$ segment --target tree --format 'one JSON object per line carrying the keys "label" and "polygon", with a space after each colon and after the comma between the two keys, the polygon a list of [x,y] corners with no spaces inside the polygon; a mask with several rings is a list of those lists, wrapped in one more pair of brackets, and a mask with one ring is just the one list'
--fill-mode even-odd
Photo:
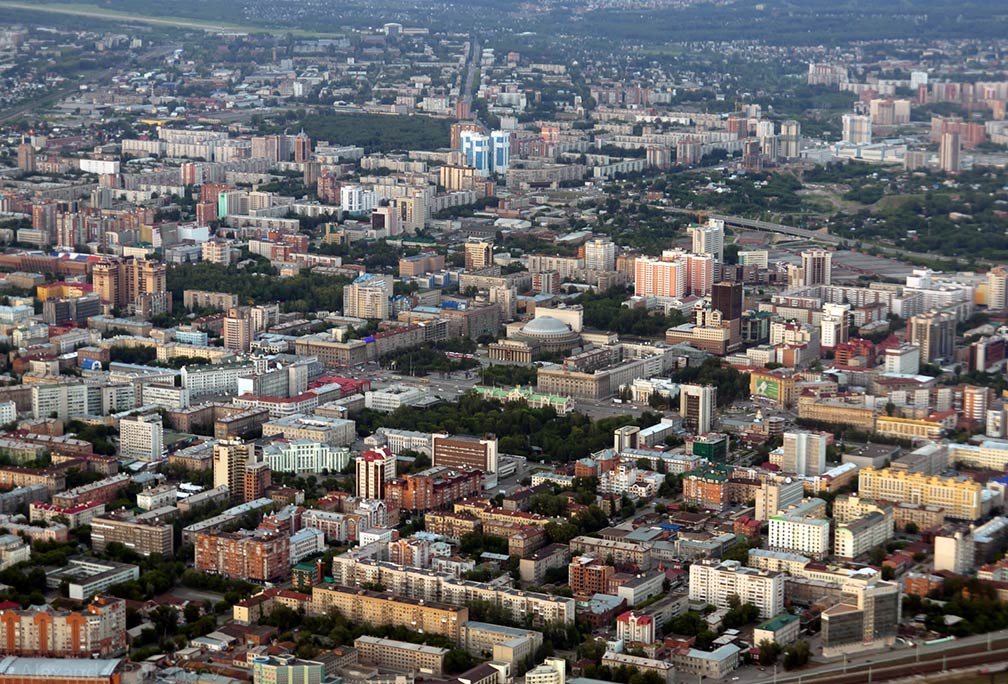
{"label": "tree", "polygon": [[776,662],[781,651],[781,646],[776,642],[767,640],[763,640],[758,643],[759,655],[759,664],[762,666],[768,666],[772,665]]}
{"label": "tree", "polygon": [[157,632],[161,639],[175,634],[178,628],[178,613],[176,609],[172,607],[164,605],[159,605],[150,612],[149,617]]}
{"label": "tree", "polygon": [[784,657],[783,662],[785,669],[789,670],[799,668],[807,664],[810,657],[810,649],[808,643],[802,640],[788,646],[784,651]]}

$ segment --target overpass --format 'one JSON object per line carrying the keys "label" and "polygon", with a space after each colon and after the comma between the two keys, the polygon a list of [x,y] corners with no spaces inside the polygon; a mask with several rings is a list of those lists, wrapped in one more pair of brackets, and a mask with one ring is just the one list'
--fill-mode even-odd
{"label": "overpass", "polygon": [[[764,221],[734,216],[730,216],[703,212],[709,218],[723,220],[726,226],[735,227],[765,232],[770,232],[801,239],[813,240],[833,245],[839,245],[842,240],[838,237],[824,232],[820,232]],[[667,211],[675,213],[697,215],[701,211],[684,209],[675,207],[664,207]]]}

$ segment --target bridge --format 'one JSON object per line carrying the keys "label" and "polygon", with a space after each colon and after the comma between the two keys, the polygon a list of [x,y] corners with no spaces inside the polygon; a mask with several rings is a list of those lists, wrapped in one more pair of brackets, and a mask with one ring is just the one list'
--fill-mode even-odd
{"label": "bridge", "polygon": [[[820,232],[759,220],[702,212],[706,216],[724,221],[726,226],[735,227],[764,232],[770,232],[796,238],[818,241],[836,246],[841,243],[841,238],[824,232]],[[676,207],[664,207],[667,211],[675,213],[697,215],[701,211],[684,209]]]}

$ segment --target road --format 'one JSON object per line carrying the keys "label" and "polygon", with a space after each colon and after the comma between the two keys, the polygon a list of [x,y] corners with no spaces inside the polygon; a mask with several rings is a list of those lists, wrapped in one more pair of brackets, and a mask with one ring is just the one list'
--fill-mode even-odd
{"label": "road", "polygon": [[[837,246],[842,242],[848,241],[840,237],[823,231],[814,231],[776,223],[739,217],[703,212],[708,217],[724,220],[726,225],[764,232],[770,232],[796,238],[812,240]],[[958,258],[935,254],[919,252],[881,244],[873,241],[861,239],[863,247],[862,251],[872,248],[887,256],[896,257],[951,261],[955,263],[966,262]],[[672,213],[696,215],[699,210],[691,210],[677,207],[656,207]]]}
{"label": "road", "polygon": [[475,35],[471,35],[470,50],[466,73],[459,95],[462,100],[471,104],[474,81],[478,65],[481,58],[481,48]]}
{"label": "road", "polygon": [[[807,230],[786,225],[741,217],[716,214],[704,212],[707,217],[723,220],[726,225],[760,231],[777,233],[793,237],[819,241],[837,245],[842,241],[839,237],[823,232]],[[673,213],[696,215],[698,211],[674,207],[663,207],[667,211]]]}

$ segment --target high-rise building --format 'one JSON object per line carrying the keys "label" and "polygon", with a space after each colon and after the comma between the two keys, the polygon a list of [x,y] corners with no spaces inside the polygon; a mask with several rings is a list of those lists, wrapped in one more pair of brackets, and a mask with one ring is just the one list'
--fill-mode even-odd
{"label": "high-rise building", "polygon": [[611,240],[600,238],[596,238],[586,243],[584,249],[585,270],[614,271],[615,269],[616,246]]}
{"label": "high-rise building", "polygon": [[490,137],[492,152],[492,170],[496,173],[503,173],[507,171],[510,165],[511,135],[509,131],[496,130],[491,133]]}
{"label": "high-rise building", "polygon": [[34,148],[31,143],[26,141],[21,143],[17,149],[18,170],[28,173],[34,173],[36,170],[36,156]]}
{"label": "high-rise building", "polygon": [[946,132],[941,135],[939,153],[939,165],[941,170],[947,173],[958,173],[960,170],[960,164],[961,138],[959,132]]}
{"label": "high-rise building", "polygon": [[635,295],[645,297],[653,297],[671,299],[679,299],[687,294],[687,265],[685,257],[668,261],[655,259],[650,257],[640,257],[635,260]]}
{"label": "high-rise building", "polygon": [[245,472],[248,464],[258,462],[257,452],[254,444],[233,440],[223,440],[214,445],[213,454],[213,465],[214,487],[224,486],[228,487],[230,498],[234,501],[240,501],[244,499],[245,487]]}
{"label": "high-rise building", "polygon": [[119,425],[121,455],[128,458],[153,461],[162,459],[164,453],[163,438],[163,427],[161,415],[156,413],[142,416],[130,416],[122,419]]}
{"label": "high-rise building", "polygon": [[820,433],[800,432],[785,432],[783,438],[783,458],[781,464],[781,470],[786,473],[792,473],[802,476],[814,476],[822,474],[826,469],[826,436]]}
{"label": "high-rise building", "polygon": [[954,315],[948,312],[940,311],[931,311],[910,317],[907,326],[907,341],[911,344],[918,346],[920,350],[920,360],[925,363],[952,358],[954,351],[954,343],[956,331],[956,319]]}
{"label": "high-rise building", "polygon": [[785,120],[781,124],[780,142],[779,153],[781,157],[792,159],[797,158],[800,153],[800,142],[801,134],[800,123],[795,120]]}
{"label": "high-rise building", "polygon": [[841,602],[826,609],[821,615],[823,656],[832,657],[845,653],[853,653],[872,648],[891,647],[895,642],[897,627],[900,620],[900,586],[896,583],[881,580],[877,574],[856,573],[844,581],[841,590]]}
{"label": "high-rise building", "polygon": [[688,293],[700,297],[710,294],[712,289],[715,269],[713,256],[709,254],[686,254]]}
{"label": "high-rise building", "polygon": [[223,321],[222,334],[224,348],[235,351],[245,353],[250,351],[252,339],[252,323],[249,317],[236,308],[231,309]]}
{"label": "high-rise building", "polygon": [[484,239],[469,239],[464,246],[464,267],[466,271],[478,270],[493,265],[493,241]]}
{"label": "high-rise building", "polygon": [[471,131],[462,131],[460,135],[461,150],[466,159],[466,163],[477,171],[483,177],[489,176],[492,170],[492,149],[491,136]]}
{"label": "high-rise building", "polygon": [[94,265],[92,272],[94,291],[101,298],[102,303],[123,308],[137,305],[139,300],[146,298],[160,298],[165,300],[164,305],[170,309],[170,295],[166,290],[166,268],[164,264],[148,260],[132,259],[99,262]]}
{"label": "high-rise building", "polygon": [[717,387],[710,385],[684,385],[680,385],[680,415],[683,420],[683,426],[695,434],[704,434],[711,431],[716,402]]}
{"label": "high-rise building", "polygon": [[724,221],[720,219],[710,218],[705,225],[692,225],[687,229],[692,239],[692,252],[696,254],[710,254],[717,262],[723,262],[724,238]]}
{"label": "high-rise building", "polygon": [[802,267],[802,283],[806,286],[827,285],[831,284],[831,267],[832,253],[823,249],[812,249],[801,252]]}
{"label": "high-rise building", "polygon": [[872,120],[870,115],[864,115],[850,113],[842,115],[842,138],[843,142],[857,145],[864,145],[871,144],[872,140]]}
{"label": "high-rise building", "polygon": [[366,273],[359,276],[351,283],[344,287],[344,315],[359,318],[387,320],[390,316],[390,299],[393,294],[393,276],[386,275]]}
{"label": "high-rise building", "polygon": [[1001,311],[1008,308],[1008,269],[1004,266],[1000,265],[994,267],[988,272],[986,277],[987,287],[987,306],[989,311]]}
{"label": "high-rise building", "polygon": [[833,349],[838,345],[848,341],[849,333],[850,304],[842,304],[824,303],[820,320],[820,346],[825,349]]}
{"label": "high-rise building", "polygon": [[728,345],[730,349],[738,347],[741,343],[741,323],[743,308],[743,286],[740,282],[723,281],[713,284],[711,298],[711,308],[721,313],[722,325],[729,330],[729,338]]}
{"label": "high-rise building", "polygon": [[375,191],[366,189],[359,185],[345,185],[340,188],[340,205],[343,211],[349,214],[356,215],[365,215],[370,213],[379,203],[379,197]]}
{"label": "high-rise building", "polygon": [[309,136],[302,130],[294,139],[294,162],[299,163],[308,162],[311,158],[311,150],[312,142]]}
{"label": "high-rise building", "polygon": [[366,451],[356,458],[356,492],[358,497],[372,499],[385,499],[385,485],[396,477],[396,457],[388,449],[382,448]]}

